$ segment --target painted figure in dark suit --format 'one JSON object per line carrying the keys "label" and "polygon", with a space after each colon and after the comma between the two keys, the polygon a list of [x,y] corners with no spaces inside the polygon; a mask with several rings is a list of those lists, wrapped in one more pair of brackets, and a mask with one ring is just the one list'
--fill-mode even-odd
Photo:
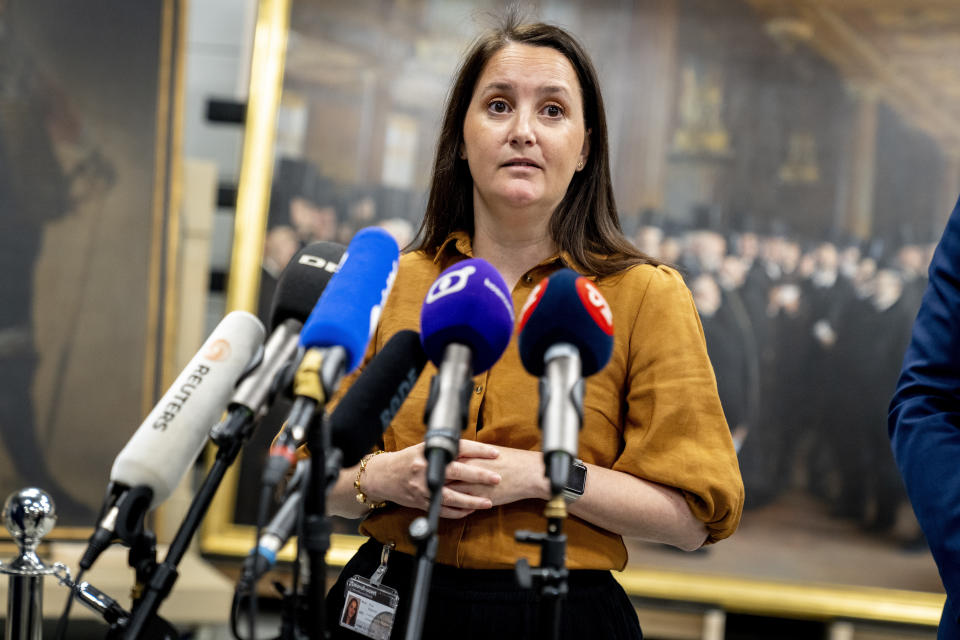
{"label": "painted figure in dark suit", "polygon": [[915,322],[897,388],[891,402],[888,423],[893,450],[915,512],[928,541],[947,594],[947,600],[941,620],[938,638],[960,638],[960,475],[958,464],[960,457],[960,201],[950,217],[930,265],[928,286]]}
{"label": "painted figure in dark suit", "polygon": [[[0,444],[5,450],[20,483],[45,488],[54,498],[59,516],[82,521],[93,516],[92,509],[73,498],[46,463],[42,437],[35,423],[33,384],[40,357],[35,343],[34,310],[34,273],[46,225],[70,213],[92,190],[101,191],[112,182],[113,168],[82,136],[82,127],[60,87],[35,69],[30,50],[15,35],[4,1],[0,0],[0,302]],[[66,149],[69,161],[60,152]]]}

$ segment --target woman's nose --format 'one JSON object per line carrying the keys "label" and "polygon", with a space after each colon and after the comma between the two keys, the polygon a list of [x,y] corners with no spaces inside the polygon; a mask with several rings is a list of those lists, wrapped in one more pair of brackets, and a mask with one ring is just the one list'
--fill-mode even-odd
{"label": "woman's nose", "polygon": [[532,124],[528,115],[518,111],[514,119],[510,134],[510,143],[519,146],[531,146],[536,142],[536,138]]}

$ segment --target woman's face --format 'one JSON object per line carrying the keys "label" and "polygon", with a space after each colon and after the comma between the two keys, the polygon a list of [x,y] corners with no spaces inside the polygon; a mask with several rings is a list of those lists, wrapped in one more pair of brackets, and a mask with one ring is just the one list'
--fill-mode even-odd
{"label": "woman's face", "polygon": [[476,84],[463,126],[464,144],[460,155],[467,160],[473,180],[475,211],[480,208],[490,211],[506,208],[528,208],[549,215],[561,201],[580,162],[586,162],[588,143],[585,129],[581,88],[573,67],[564,55],[552,48],[512,43],[499,50],[487,63]]}
{"label": "woman's face", "polygon": [[358,608],[358,604],[357,600],[353,599],[348,603],[348,608],[347,615],[348,619],[352,619],[356,613]]}

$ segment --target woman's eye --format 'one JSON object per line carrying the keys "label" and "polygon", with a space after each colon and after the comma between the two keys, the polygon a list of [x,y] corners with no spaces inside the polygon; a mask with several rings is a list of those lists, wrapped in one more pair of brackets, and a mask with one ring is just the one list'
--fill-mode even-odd
{"label": "woman's eye", "polygon": [[505,101],[499,100],[495,100],[490,103],[488,108],[493,112],[500,114],[508,112],[508,106]]}
{"label": "woman's eye", "polygon": [[558,105],[549,105],[545,107],[544,111],[546,115],[552,118],[559,117],[563,115],[563,109]]}

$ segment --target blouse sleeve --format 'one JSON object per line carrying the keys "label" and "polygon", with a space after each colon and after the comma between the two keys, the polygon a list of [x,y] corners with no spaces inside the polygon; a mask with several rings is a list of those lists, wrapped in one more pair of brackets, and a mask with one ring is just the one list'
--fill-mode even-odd
{"label": "blouse sleeve", "polygon": [[742,513],[744,490],[733,442],[721,407],[714,375],[707,353],[702,327],[690,293],[681,277],[675,270],[661,266],[653,271],[645,288],[640,287],[636,316],[630,331],[625,397],[626,403],[623,431],[624,447],[613,468],[682,491],[692,512],[709,529],[708,544],[726,538],[736,530]]}

